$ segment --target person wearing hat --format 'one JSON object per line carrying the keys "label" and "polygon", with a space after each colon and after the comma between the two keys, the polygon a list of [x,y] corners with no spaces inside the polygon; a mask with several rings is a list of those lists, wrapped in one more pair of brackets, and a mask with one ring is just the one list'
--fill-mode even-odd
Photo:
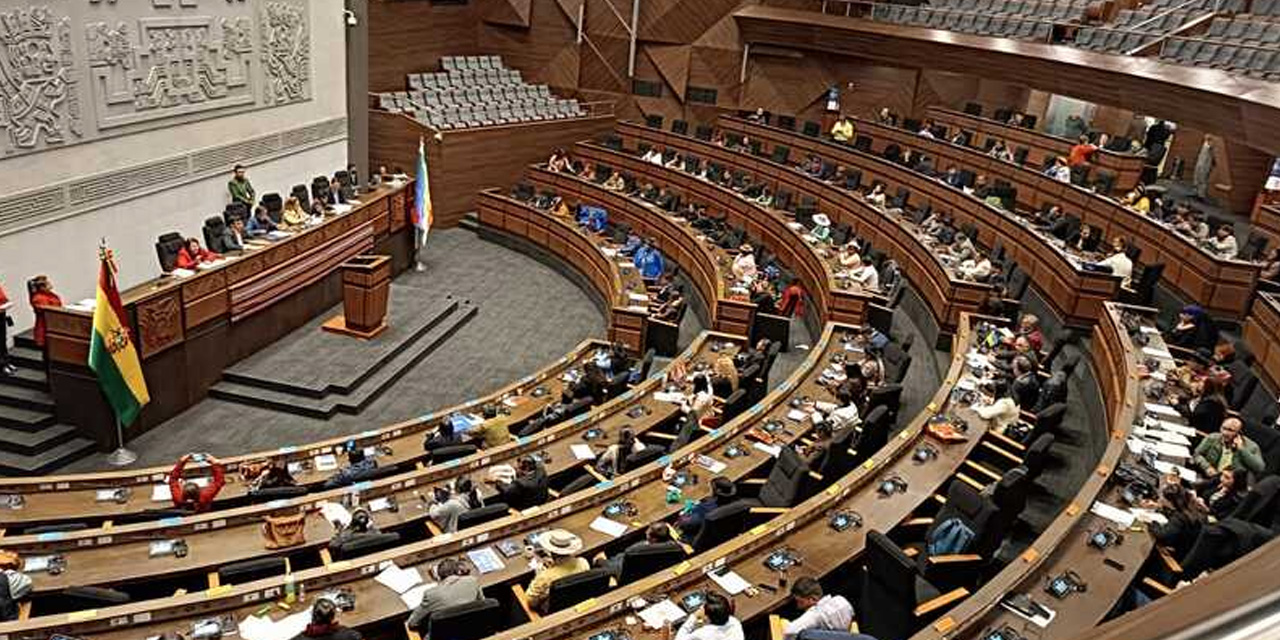
{"label": "person wearing hat", "polygon": [[749,281],[755,279],[757,272],[757,267],[754,254],[754,248],[749,244],[744,244],[739,247],[739,251],[732,264],[732,271],[736,279],[740,281]]}
{"label": "person wearing hat", "polygon": [[682,539],[691,540],[700,532],[707,515],[716,508],[731,503],[736,496],[736,485],[726,477],[716,477],[711,481],[712,495],[694,504],[678,518],[676,525],[680,531]]}
{"label": "person wearing hat", "polygon": [[564,529],[552,529],[537,536],[538,547],[544,559],[526,590],[526,594],[529,604],[535,610],[543,612],[551,586],[556,580],[590,570],[590,563],[577,555],[583,549],[583,540],[578,536]]}
{"label": "person wearing hat", "polygon": [[831,222],[828,216],[822,213],[818,213],[813,216],[814,227],[810,231],[810,233],[816,241],[825,243],[830,241],[830,228]]}

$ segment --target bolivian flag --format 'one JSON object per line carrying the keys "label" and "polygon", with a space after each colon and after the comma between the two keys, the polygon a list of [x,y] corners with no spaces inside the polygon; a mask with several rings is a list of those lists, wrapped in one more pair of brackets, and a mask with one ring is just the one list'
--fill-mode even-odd
{"label": "bolivian flag", "polygon": [[128,327],[116,283],[116,268],[111,251],[104,246],[100,248],[100,270],[93,320],[93,332],[87,365],[96,373],[100,384],[121,425],[127,426],[135,420],[141,409],[150,401],[137,350]]}

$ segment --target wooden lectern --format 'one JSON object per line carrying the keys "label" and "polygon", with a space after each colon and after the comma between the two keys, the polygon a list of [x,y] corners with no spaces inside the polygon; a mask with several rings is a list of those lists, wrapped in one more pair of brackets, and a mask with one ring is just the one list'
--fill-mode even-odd
{"label": "wooden lectern", "polygon": [[387,328],[386,320],[391,276],[391,257],[383,255],[358,255],[341,264],[343,287],[343,313],[322,324],[324,330],[367,339],[375,337]]}

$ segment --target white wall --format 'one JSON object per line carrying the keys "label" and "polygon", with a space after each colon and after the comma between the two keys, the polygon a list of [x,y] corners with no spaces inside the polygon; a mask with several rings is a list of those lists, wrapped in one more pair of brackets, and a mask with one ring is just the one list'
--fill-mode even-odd
{"label": "white wall", "polygon": [[[31,325],[31,316],[25,300],[25,280],[38,273],[48,274],[62,298],[69,302],[93,296],[97,276],[96,249],[99,238],[106,236],[118,259],[122,289],[139,283],[159,273],[153,244],[158,236],[171,230],[199,237],[204,218],[220,213],[228,199],[226,185],[231,168],[224,174],[0,237],[0,281],[15,304],[14,317],[19,329]],[[310,4],[312,101],[117,137],[0,161],[0,196],[185,153],[346,116],[345,28],[341,3],[330,0],[315,0]],[[287,192],[293,184],[310,183],[312,176],[331,174],[346,165],[346,142],[335,142],[256,165],[250,164],[249,175],[259,195],[273,191]]]}

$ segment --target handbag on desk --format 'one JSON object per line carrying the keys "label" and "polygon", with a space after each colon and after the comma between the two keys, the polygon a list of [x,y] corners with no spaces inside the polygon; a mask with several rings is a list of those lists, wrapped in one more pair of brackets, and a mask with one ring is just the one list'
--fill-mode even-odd
{"label": "handbag on desk", "polygon": [[295,514],[279,516],[265,516],[262,531],[266,548],[271,550],[291,547],[305,543],[306,511]]}

